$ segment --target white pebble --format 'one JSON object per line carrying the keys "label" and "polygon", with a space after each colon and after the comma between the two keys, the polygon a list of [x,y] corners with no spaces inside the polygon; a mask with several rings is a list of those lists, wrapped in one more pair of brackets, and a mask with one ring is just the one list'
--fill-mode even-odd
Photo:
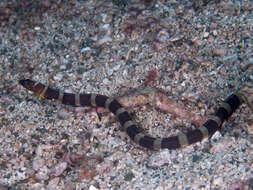
{"label": "white pebble", "polygon": [[208,32],[204,32],[203,37],[206,38],[210,35],[209,34]]}
{"label": "white pebble", "polygon": [[53,77],[54,79],[54,80],[58,81],[62,80],[63,76],[62,73],[58,73]]}
{"label": "white pebble", "polygon": [[60,67],[61,70],[65,70],[66,69],[66,65],[65,64],[61,64]]}
{"label": "white pebble", "polygon": [[215,30],[212,32],[214,36],[217,36],[218,34],[219,33]]}
{"label": "white pebble", "polygon": [[92,49],[89,47],[85,47],[81,49],[81,51],[82,53],[86,51],[90,51]]}
{"label": "white pebble", "polygon": [[253,80],[253,73],[252,73],[249,78],[252,80]]}
{"label": "white pebble", "polygon": [[111,83],[109,79],[105,78],[103,81],[103,84],[108,85]]}
{"label": "white pebble", "polygon": [[97,190],[97,188],[92,185],[89,187],[89,190]]}
{"label": "white pebble", "polygon": [[39,172],[35,175],[35,178],[39,180],[39,181],[44,180],[50,179],[49,178],[49,174],[50,170],[45,166],[41,167],[43,168],[40,168]]}
{"label": "white pebble", "polygon": [[39,26],[35,26],[34,28],[36,31],[40,30],[40,27]]}
{"label": "white pebble", "polygon": [[98,40],[97,44],[100,45],[104,44],[105,43],[113,41],[111,40],[113,39],[109,36],[104,36],[104,37],[99,40]]}
{"label": "white pebble", "polygon": [[113,66],[113,71],[115,71],[120,70],[118,69],[122,66],[120,64],[116,65],[114,68]]}

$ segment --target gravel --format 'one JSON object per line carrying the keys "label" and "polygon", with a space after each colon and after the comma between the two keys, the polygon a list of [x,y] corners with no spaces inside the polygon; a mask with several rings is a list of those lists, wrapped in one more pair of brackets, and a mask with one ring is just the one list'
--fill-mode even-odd
{"label": "gravel", "polygon": [[[219,102],[233,92],[253,82],[252,72],[253,58],[253,4],[252,0],[203,1],[199,0],[187,1],[168,1],[118,0],[108,1],[88,0],[84,1],[76,0],[43,0],[33,1],[1,0],[0,5],[0,169],[0,189],[62,190],[81,189],[94,190],[98,189],[119,190],[123,189],[186,190],[205,189],[210,190],[225,189],[234,190],[253,189],[253,125],[252,110],[245,104],[240,107],[224,125],[221,131],[216,133],[210,141],[206,140],[200,143],[178,150],[151,151],[138,146],[119,130],[119,123],[111,113],[88,108],[73,108],[42,99],[26,90],[17,83],[20,78],[30,78],[69,92],[92,92],[114,97],[125,95],[131,98],[131,92],[147,86],[163,91],[172,99],[180,105],[184,105],[187,109],[204,117],[212,112]],[[192,127],[191,123],[183,118],[153,108],[148,104],[127,108],[136,120],[153,135],[168,136],[172,133]],[[164,127],[174,125],[174,129]]]}

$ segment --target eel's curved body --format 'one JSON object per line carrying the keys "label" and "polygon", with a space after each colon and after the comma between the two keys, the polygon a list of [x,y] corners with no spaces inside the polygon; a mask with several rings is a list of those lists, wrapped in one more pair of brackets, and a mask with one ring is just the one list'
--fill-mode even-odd
{"label": "eel's curved body", "polygon": [[35,81],[29,79],[25,79],[18,82],[27,89],[37,94],[42,98],[51,99],[55,100],[63,104],[76,106],[102,107],[107,109],[115,115],[118,119],[121,125],[121,130],[126,132],[131,139],[138,144],[142,146],[152,150],[166,149],[175,149],[183,147],[201,141],[207,137],[211,138],[214,133],[220,129],[224,121],[228,119],[232,114],[242,103],[242,96],[238,93],[234,93],[227,98],[225,100],[219,107],[215,113],[209,117],[209,119],[198,128],[190,131],[185,134],[181,133],[176,136],[173,136],[165,138],[155,138],[144,134],[140,128],[136,124],[132,119],[130,115],[120,103],[116,99],[108,97],[103,95],[97,94],[74,94],[62,92],[54,89]]}

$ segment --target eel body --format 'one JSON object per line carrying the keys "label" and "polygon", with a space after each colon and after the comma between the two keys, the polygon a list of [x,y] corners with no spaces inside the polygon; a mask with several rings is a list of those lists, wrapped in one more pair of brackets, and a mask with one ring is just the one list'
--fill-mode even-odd
{"label": "eel body", "polygon": [[126,110],[116,99],[108,97],[103,95],[90,93],[92,94],[76,94],[66,93],[59,90],[54,89],[39,82],[34,81],[29,79],[23,79],[18,82],[25,88],[37,94],[42,98],[51,100],[55,100],[62,104],[75,106],[101,107],[105,108],[114,114],[118,119],[121,125],[120,129],[126,132],[130,138],[132,140],[143,147],[153,150],[166,149],[176,149],[181,148],[194,143],[199,142],[208,137],[211,138],[214,133],[221,128],[223,122],[229,118],[232,114],[243,102],[242,96],[238,93],[233,93],[222,102],[214,114],[210,115],[209,119],[196,129],[190,131],[186,133],[181,133],[177,135],[164,138],[155,138],[148,135],[144,134],[142,129],[135,123],[130,115]]}

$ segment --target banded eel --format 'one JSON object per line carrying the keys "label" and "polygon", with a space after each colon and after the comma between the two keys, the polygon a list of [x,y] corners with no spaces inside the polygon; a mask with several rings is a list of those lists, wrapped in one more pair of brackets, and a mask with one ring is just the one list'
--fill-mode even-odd
{"label": "banded eel", "polygon": [[194,143],[199,142],[208,137],[211,138],[214,133],[221,128],[224,121],[228,119],[237,108],[243,103],[244,97],[239,93],[234,93],[224,100],[224,101],[213,115],[210,115],[209,119],[198,128],[190,131],[185,134],[181,133],[176,136],[172,136],[165,138],[155,138],[150,136],[143,133],[141,128],[137,126],[135,122],[132,119],[130,115],[120,103],[116,99],[108,97],[103,95],[97,94],[74,94],[62,92],[54,89],[35,81],[28,79],[23,79],[18,82],[25,88],[37,94],[42,98],[51,100],[55,100],[62,104],[76,106],[102,107],[105,108],[114,114],[118,119],[121,125],[121,130],[126,132],[132,141],[144,147],[152,150],[167,149],[174,149],[181,148]]}

